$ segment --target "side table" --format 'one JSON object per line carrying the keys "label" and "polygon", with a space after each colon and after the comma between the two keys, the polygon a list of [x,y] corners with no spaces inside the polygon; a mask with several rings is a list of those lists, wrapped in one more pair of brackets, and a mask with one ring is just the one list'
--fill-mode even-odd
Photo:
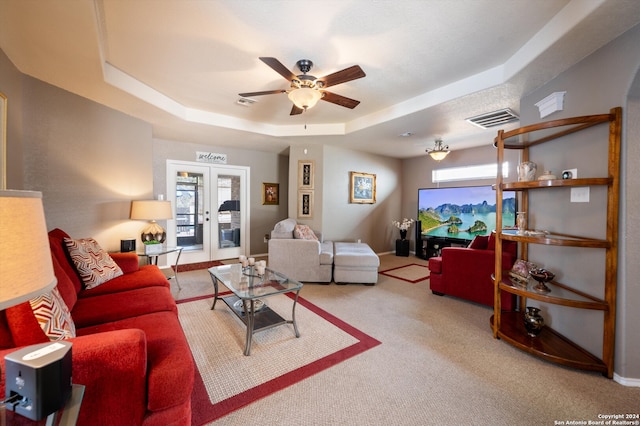
{"label": "side table", "polygon": [[396,256],[401,256],[408,257],[409,255],[410,241],[405,239],[397,239],[396,242]]}
{"label": "side table", "polygon": [[182,247],[167,247],[162,249],[162,251],[157,252],[148,254],[143,251],[138,251],[137,254],[140,257],[147,257],[147,264],[157,265],[158,259],[159,256],[164,255],[171,253],[178,253],[173,267],[173,275],[166,278],[169,280],[175,279],[177,285],[179,290],[181,289],[178,278],[178,266],[181,253],[183,249]]}

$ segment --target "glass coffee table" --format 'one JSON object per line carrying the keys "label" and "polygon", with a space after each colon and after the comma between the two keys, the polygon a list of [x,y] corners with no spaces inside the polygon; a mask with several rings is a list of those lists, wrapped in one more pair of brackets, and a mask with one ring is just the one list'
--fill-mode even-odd
{"label": "glass coffee table", "polygon": [[[295,311],[300,290],[304,286],[300,282],[290,279],[282,274],[267,268],[263,275],[258,275],[253,266],[243,268],[241,263],[219,266],[208,269],[214,284],[215,295],[211,310],[215,308],[216,303],[219,298],[239,317],[246,326],[246,338],[244,355],[250,356],[253,333],[284,324],[292,324],[296,338],[300,336],[295,317]],[[262,299],[283,293],[296,293],[293,299],[291,319],[287,320],[268,307]],[[218,282],[224,284],[233,294],[223,297],[219,296]]]}

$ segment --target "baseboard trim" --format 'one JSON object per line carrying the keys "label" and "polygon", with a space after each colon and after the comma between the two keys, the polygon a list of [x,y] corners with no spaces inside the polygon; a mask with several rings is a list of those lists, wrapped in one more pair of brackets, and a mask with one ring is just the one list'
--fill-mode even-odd
{"label": "baseboard trim", "polygon": [[614,373],[613,380],[618,383],[625,386],[632,387],[640,387],[640,379],[636,378],[626,378]]}

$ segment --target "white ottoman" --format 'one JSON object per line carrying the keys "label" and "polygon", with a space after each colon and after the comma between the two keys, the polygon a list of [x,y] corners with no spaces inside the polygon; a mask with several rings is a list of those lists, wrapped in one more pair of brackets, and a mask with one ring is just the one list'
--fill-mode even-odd
{"label": "white ottoman", "polygon": [[371,248],[367,244],[361,243],[356,243],[336,242],[334,245],[334,270],[333,277],[335,283],[363,283],[368,285],[372,285],[376,283],[378,279],[378,270],[380,263],[379,258]]}

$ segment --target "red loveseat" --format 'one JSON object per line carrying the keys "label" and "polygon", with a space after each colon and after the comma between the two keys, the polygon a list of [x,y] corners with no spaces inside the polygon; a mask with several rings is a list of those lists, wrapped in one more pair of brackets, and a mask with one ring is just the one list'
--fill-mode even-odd
{"label": "red loveseat", "polygon": [[[58,290],[69,310],[76,330],[76,337],[68,340],[72,342],[73,382],[86,386],[77,425],[191,425],[191,396],[194,379],[194,361],[177,316],[177,307],[169,289],[169,283],[158,267],[151,265],[139,267],[137,254],[133,253],[120,253],[110,255],[122,270],[124,274],[91,289],[85,288],[68,254],[64,241],[68,236],[64,231],[57,229],[48,232]],[[22,346],[48,342],[49,338],[43,332],[34,316],[29,301],[0,312],[0,357],[3,375],[0,391],[4,396],[4,356]]]}
{"label": "red loveseat", "polygon": [[[429,258],[430,282],[430,288],[435,295],[448,295],[493,307],[494,303],[494,285],[490,275],[494,273],[495,263],[495,232],[488,236],[476,236],[468,248],[457,247],[447,247],[442,249],[440,257]],[[517,258],[517,243],[509,241],[503,241],[503,264],[506,269],[510,269]],[[502,292],[501,307],[505,310],[515,309],[516,303],[514,296],[506,292]]]}

